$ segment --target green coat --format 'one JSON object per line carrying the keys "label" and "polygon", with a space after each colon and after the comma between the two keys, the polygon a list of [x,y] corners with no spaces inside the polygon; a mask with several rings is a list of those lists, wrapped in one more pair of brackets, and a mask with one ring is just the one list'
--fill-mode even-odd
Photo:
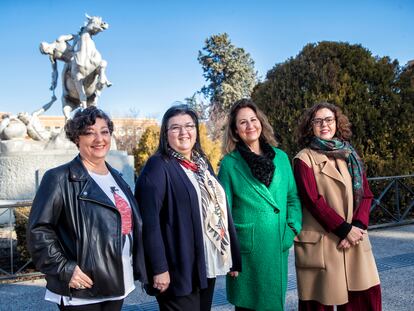
{"label": "green coat", "polygon": [[234,151],[223,158],[218,176],[226,192],[229,204],[240,243],[242,256],[242,271],[237,278],[227,277],[227,292],[228,300],[234,305],[259,311],[264,310],[278,311],[284,309],[285,298],[287,283],[287,268],[288,250],[292,246],[295,233],[299,233],[301,229],[301,205],[297,193],[297,189],[288,157],[282,150],[274,148],[276,155],[274,159],[275,171],[272,182],[268,188],[253,176],[249,167],[238,151]]}

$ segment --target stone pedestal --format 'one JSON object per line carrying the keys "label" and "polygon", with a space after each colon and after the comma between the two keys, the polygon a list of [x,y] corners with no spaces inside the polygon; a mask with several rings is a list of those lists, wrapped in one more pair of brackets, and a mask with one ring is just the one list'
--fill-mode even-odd
{"label": "stone pedestal", "polygon": [[[46,171],[52,168],[68,162],[74,158],[78,154],[77,150],[33,150],[29,151],[12,152],[0,153],[0,200],[32,200],[40,183],[41,179]],[[108,163],[123,174],[123,177],[133,190],[134,187],[134,165],[133,156],[128,156],[125,151],[113,151],[111,150],[107,157]]]}

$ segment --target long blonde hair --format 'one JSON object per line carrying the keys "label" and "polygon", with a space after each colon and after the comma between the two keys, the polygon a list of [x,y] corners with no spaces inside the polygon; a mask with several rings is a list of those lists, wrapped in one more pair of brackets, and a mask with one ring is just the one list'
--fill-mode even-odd
{"label": "long blonde hair", "polygon": [[237,143],[240,139],[239,135],[236,132],[236,121],[237,115],[240,109],[245,108],[250,108],[256,113],[257,117],[260,122],[262,127],[262,131],[260,137],[262,139],[267,143],[275,147],[277,147],[278,144],[274,136],[274,131],[267,118],[264,114],[256,105],[251,99],[242,99],[235,102],[231,108],[229,113],[224,135],[223,142],[222,151],[224,155],[232,152],[235,148]]}

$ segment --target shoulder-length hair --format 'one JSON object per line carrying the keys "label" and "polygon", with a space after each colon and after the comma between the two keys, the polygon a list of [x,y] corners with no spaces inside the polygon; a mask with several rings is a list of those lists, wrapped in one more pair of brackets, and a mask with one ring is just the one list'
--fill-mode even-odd
{"label": "shoulder-length hair", "polygon": [[330,110],[334,113],[336,120],[336,130],[335,137],[348,142],[352,135],[351,124],[340,108],[330,103],[326,102],[319,102],[314,105],[310,108],[306,109],[300,121],[298,129],[298,143],[301,148],[307,147],[310,143],[314,135],[312,124],[312,120],[314,119],[316,112],[321,109],[326,108]]}
{"label": "shoulder-length hair", "polygon": [[241,140],[239,136],[236,132],[236,120],[238,112],[243,108],[249,108],[253,110],[261,124],[262,128],[260,139],[269,144],[276,147],[278,144],[274,136],[274,131],[267,118],[264,114],[251,99],[242,99],[235,102],[232,106],[229,113],[224,135],[222,150],[224,155],[231,152],[235,149],[237,141]]}
{"label": "shoulder-length hair", "polygon": [[189,115],[192,119],[196,127],[196,140],[193,149],[194,150],[204,157],[205,154],[201,147],[199,131],[199,122],[197,114],[192,108],[185,104],[178,104],[180,105],[175,105],[169,108],[165,113],[162,119],[162,122],[160,132],[159,146],[158,147],[157,152],[165,156],[168,156],[168,150],[169,146],[168,141],[168,123],[171,118],[178,115]]}

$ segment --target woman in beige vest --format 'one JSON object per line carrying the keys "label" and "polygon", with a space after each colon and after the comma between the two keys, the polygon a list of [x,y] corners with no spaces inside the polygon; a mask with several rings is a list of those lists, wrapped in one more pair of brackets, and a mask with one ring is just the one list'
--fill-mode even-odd
{"label": "woman in beige vest", "polygon": [[369,188],[362,162],[349,141],[352,134],[348,119],[337,106],[327,103],[318,103],[306,111],[299,126],[299,142],[303,149],[296,156],[294,162],[295,176],[303,207],[303,222],[302,231],[295,239],[295,262],[297,274],[299,301],[299,311],[322,311],[334,310],[335,304],[338,311],[381,311],[381,295],[380,282],[367,231],[371,203],[373,196]]}

